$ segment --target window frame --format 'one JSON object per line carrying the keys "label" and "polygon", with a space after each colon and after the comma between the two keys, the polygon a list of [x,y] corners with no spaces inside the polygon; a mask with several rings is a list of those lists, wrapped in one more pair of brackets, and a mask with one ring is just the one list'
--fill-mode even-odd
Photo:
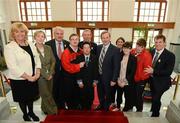
{"label": "window frame", "polygon": [[[157,22],[164,22],[165,20],[167,8],[167,0],[135,0],[135,2],[138,2],[138,6],[137,17],[135,21],[134,18],[135,15],[133,15],[133,19],[134,21],[143,22],[150,22],[148,21],[139,21],[140,16],[141,4],[141,3],[146,2],[151,2],[160,3],[159,11],[158,16],[158,21],[154,21]],[[163,16],[163,21],[160,21],[161,17],[162,17],[161,13],[162,9],[162,4],[165,3],[164,15]],[[146,10],[145,8],[144,10]]]}
{"label": "window frame", "polygon": [[[20,15],[22,21],[30,21],[28,18],[28,14],[27,9],[28,11],[27,6],[27,2],[44,2],[45,4],[45,16],[46,20],[44,21],[48,21],[52,19],[49,18],[48,11],[48,3],[46,3],[51,1],[49,0],[37,0],[39,1],[35,0],[19,0]],[[23,8],[24,10],[25,11],[25,15],[23,15],[22,11]],[[24,3],[24,8],[23,7],[22,9],[21,3]],[[25,16],[25,20],[23,20],[23,16]],[[36,15],[34,16],[37,16],[37,12]],[[36,21],[38,21],[37,19]],[[42,21],[41,19],[40,21]]]}
{"label": "window frame", "polygon": [[[83,18],[83,8],[84,10],[83,6],[83,2],[95,2],[102,1],[102,20],[100,21],[108,21],[109,15],[109,0],[76,0],[76,21],[84,21]],[[108,2],[107,13],[107,20],[104,20],[105,13],[104,12],[105,10],[104,5],[106,1]],[[77,2],[80,2],[80,9],[79,7],[80,11],[80,20],[78,20],[78,15],[77,8],[78,10],[77,6]],[[94,16],[92,15],[91,15],[92,17]],[[88,15],[87,16],[88,18]]]}
{"label": "window frame", "polygon": [[[158,35],[159,34],[162,34],[162,31],[164,30],[160,29],[155,29],[151,28],[149,29],[143,28],[137,29],[139,28],[135,29],[137,28],[133,28],[132,33],[132,41],[133,45],[132,45],[134,49],[134,43],[138,42],[136,40],[135,42],[134,35],[135,30],[144,31],[144,36],[142,37],[137,38],[140,39],[138,38],[143,38],[147,41],[146,42],[148,42],[147,39],[148,41],[148,32],[151,31],[159,31]],[[149,46],[152,44],[148,43],[147,43],[146,47],[147,48],[149,48],[153,46]],[[154,40],[154,37],[153,38]]]}

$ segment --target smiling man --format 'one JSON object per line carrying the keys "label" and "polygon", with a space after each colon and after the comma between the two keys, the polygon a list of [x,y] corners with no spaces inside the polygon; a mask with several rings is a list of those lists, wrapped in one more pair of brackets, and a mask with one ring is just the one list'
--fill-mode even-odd
{"label": "smiling man", "polygon": [[97,86],[100,103],[101,104],[97,107],[97,111],[99,109],[101,109],[109,110],[109,107],[111,103],[111,88],[116,85],[119,74],[120,62],[120,56],[119,49],[111,43],[111,36],[109,32],[105,31],[101,33],[101,39],[103,44],[98,46],[97,49],[98,62],[99,74],[99,81]]}
{"label": "smiling man", "polygon": [[151,117],[159,117],[160,113],[161,102],[161,98],[164,92],[168,90],[171,85],[171,78],[170,76],[173,70],[175,62],[175,56],[172,52],[168,51],[165,47],[166,47],[166,39],[164,35],[157,35],[155,38],[155,50],[152,51],[152,55],[153,59],[152,63],[152,67],[149,67],[145,69],[145,72],[149,74],[149,73],[152,74],[151,79],[152,100],[152,108],[151,106],[152,113]]}

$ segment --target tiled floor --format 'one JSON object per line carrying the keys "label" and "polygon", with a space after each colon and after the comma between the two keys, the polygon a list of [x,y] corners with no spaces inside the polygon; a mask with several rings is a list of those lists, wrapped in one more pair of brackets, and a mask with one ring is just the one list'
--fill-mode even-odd
{"label": "tiled floor", "polygon": [[[134,112],[135,109],[133,111],[133,112],[126,112],[125,114],[128,118],[129,119],[129,123],[145,123],[143,122],[150,123],[167,123],[169,122],[165,119],[165,115],[167,108],[167,107],[172,99],[173,99],[174,90],[175,86],[174,85],[166,92],[165,92],[162,98],[162,102],[161,115],[159,118],[150,118],[151,113],[149,112],[151,104],[150,102],[144,102],[144,108],[143,113],[140,113]],[[0,123],[16,123],[17,120],[17,123],[23,122],[22,117],[22,113],[19,108],[17,103],[13,102],[11,93],[10,91],[7,95],[7,99],[10,104],[12,110],[11,111],[11,115],[8,119],[8,121],[0,121]],[[41,121],[43,121],[45,117],[45,115],[41,112],[40,105],[40,99],[35,102],[34,103],[34,110],[36,114],[40,117]],[[180,88],[177,93],[176,100],[178,100],[180,103]]]}

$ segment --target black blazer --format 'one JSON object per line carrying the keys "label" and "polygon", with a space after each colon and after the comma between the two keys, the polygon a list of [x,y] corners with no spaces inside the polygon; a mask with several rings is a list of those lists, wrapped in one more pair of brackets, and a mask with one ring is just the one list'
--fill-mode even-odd
{"label": "black blazer", "polygon": [[[115,46],[111,44],[110,44],[105,55],[105,57],[102,64],[102,79],[106,84],[110,84],[110,81],[115,81],[116,83],[119,75],[120,63],[119,47],[118,49],[116,46]],[[101,50],[103,46],[104,45],[99,45],[97,48],[97,55],[99,59],[101,51]]]}
{"label": "black blazer", "polygon": [[[97,44],[93,42],[90,42],[91,46],[91,54],[95,54],[96,56],[97,48]],[[82,42],[79,42],[78,46],[80,46],[78,47],[82,49],[82,46],[84,41],[80,41]]]}
{"label": "black blazer", "polygon": [[[168,89],[171,85],[171,78],[170,76],[174,68],[175,62],[175,55],[171,52],[166,49],[164,49],[164,50],[160,56],[159,57],[155,65],[153,75],[153,84],[155,88],[160,89]],[[155,50],[152,51],[152,56],[154,56],[155,52]]]}
{"label": "black blazer", "polygon": [[[87,67],[86,65],[82,68],[81,69],[79,73],[77,73],[77,80],[83,80],[81,81],[86,82],[84,83],[85,85],[87,81],[89,83],[93,83],[94,80],[98,80],[98,65],[97,58],[94,54],[90,54],[90,56],[89,61]],[[83,62],[85,61],[85,57],[83,53],[82,55],[78,56],[73,62],[74,63],[79,64],[77,63]]]}
{"label": "black blazer", "polygon": [[[126,74],[126,78],[128,82],[129,85],[133,85],[134,83],[134,78],[136,70],[137,64],[137,59],[134,55],[130,54],[129,57],[127,65]],[[124,55],[121,51],[121,60],[119,61],[122,61]]]}
{"label": "black blazer", "polygon": [[[55,72],[60,71],[62,67],[61,66],[61,61],[58,56],[57,53],[56,44],[55,39],[53,39],[45,43],[45,44],[50,46],[51,47],[56,60],[55,71]],[[62,41],[64,46],[64,50],[65,49],[69,46],[69,42],[63,39]]]}

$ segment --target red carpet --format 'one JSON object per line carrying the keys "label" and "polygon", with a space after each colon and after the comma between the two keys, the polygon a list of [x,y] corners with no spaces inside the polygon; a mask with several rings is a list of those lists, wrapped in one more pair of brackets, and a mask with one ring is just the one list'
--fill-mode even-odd
{"label": "red carpet", "polygon": [[128,120],[126,116],[124,116],[123,112],[112,112],[96,111],[83,111],[65,110],[61,110],[58,115],[49,115],[44,119],[46,120],[40,123],[128,123]]}

